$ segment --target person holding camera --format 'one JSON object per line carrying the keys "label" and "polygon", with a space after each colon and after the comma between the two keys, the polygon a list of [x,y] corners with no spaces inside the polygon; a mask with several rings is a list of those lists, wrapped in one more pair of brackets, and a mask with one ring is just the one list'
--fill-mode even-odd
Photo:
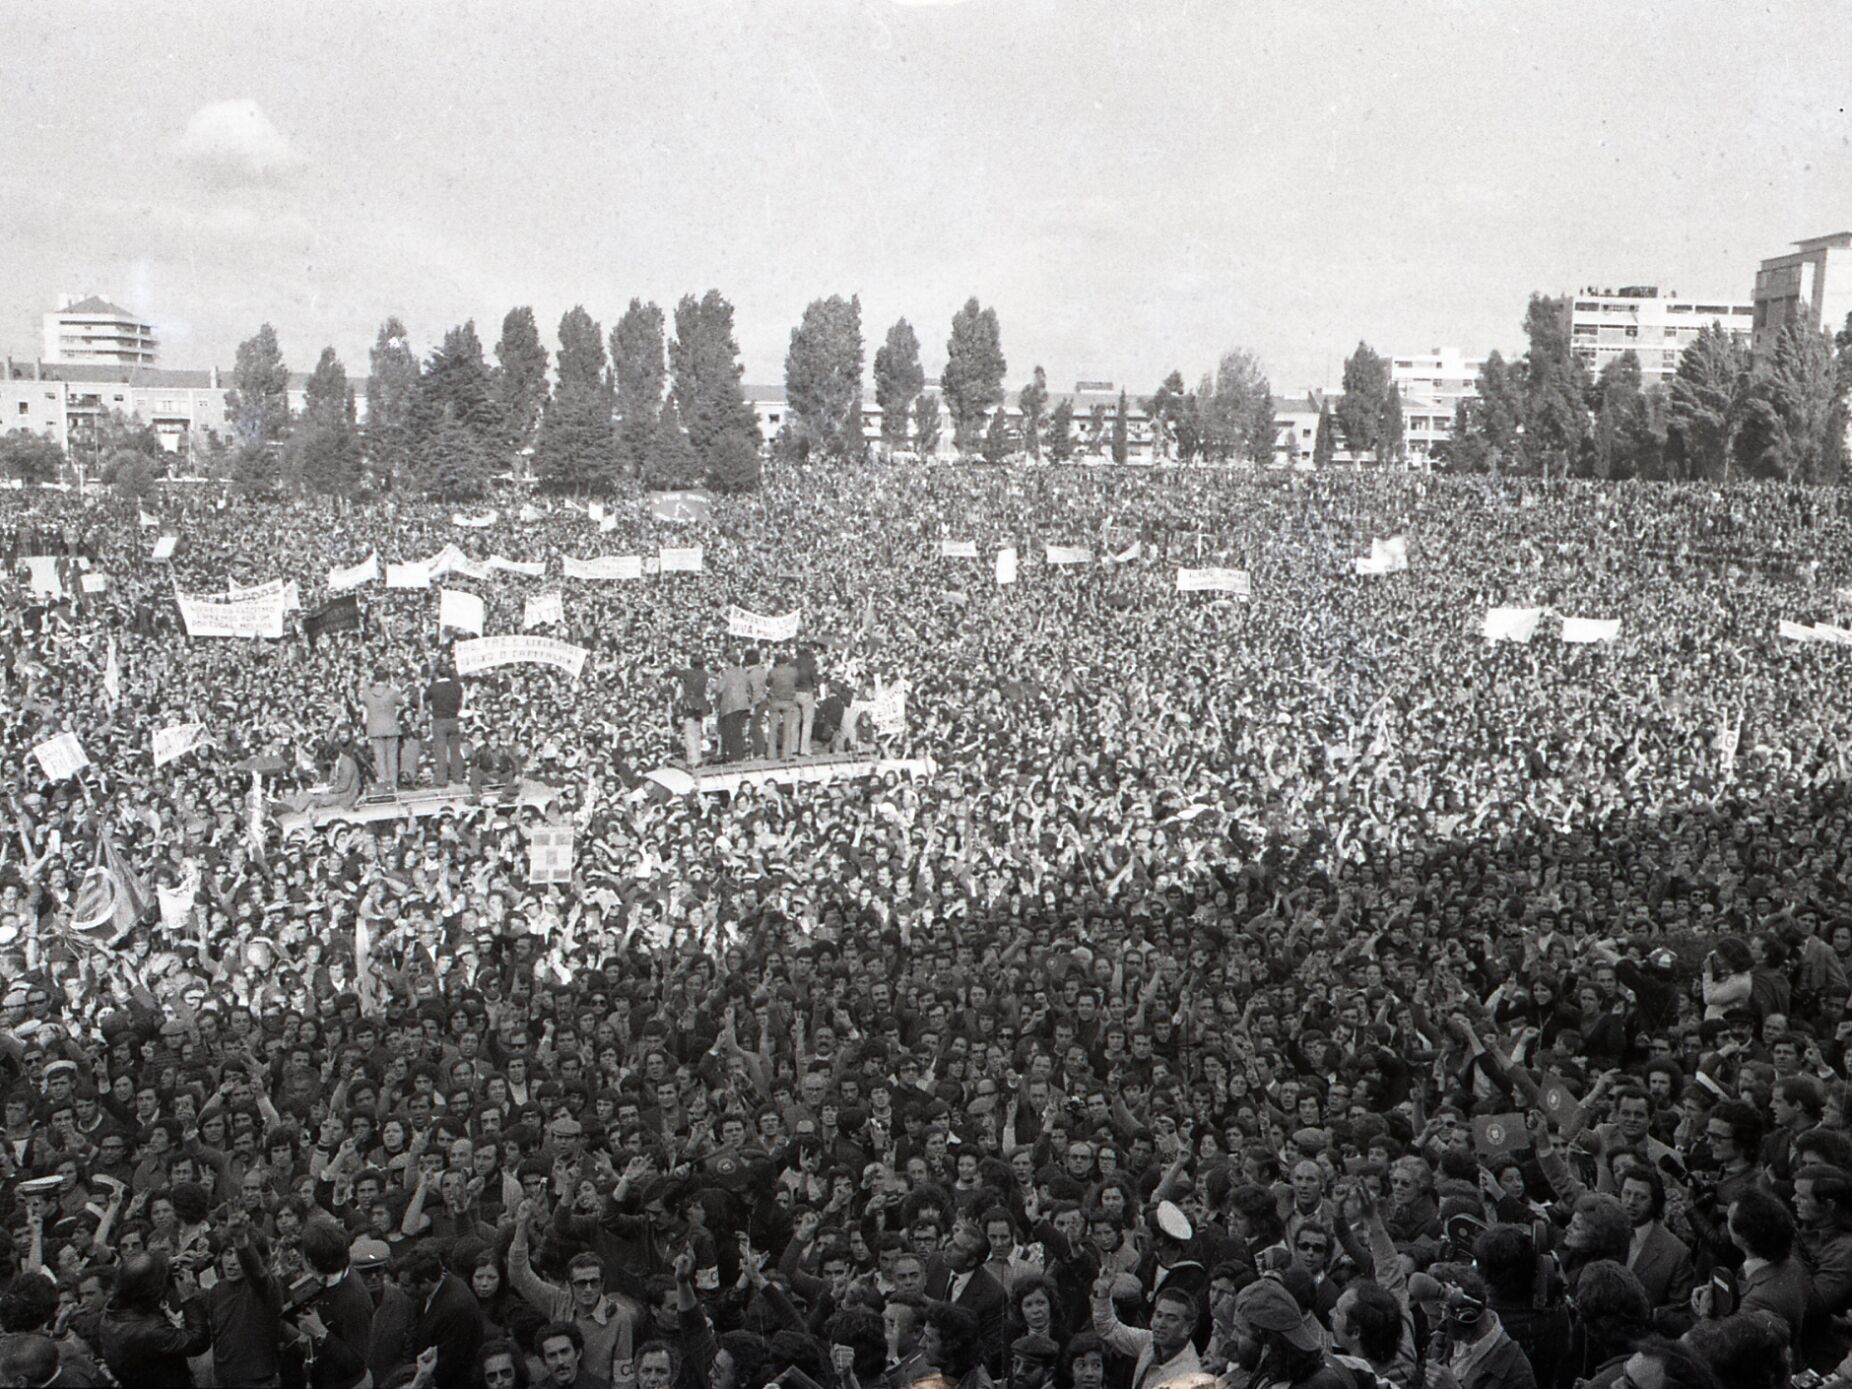
{"label": "person holding camera", "polygon": [[195,1383],[189,1361],[213,1346],[213,1330],[205,1304],[190,1274],[176,1278],[164,1253],[139,1253],[123,1260],[117,1271],[113,1293],[105,1308],[100,1326],[103,1356],[107,1368],[123,1385],[159,1385],[177,1389],[190,1389]]}

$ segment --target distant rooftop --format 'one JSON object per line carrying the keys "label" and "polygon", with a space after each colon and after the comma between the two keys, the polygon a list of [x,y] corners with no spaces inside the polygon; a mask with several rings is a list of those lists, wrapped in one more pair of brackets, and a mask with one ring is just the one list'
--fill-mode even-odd
{"label": "distant rooftop", "polygon": [[75,302],[63,305],[57,312],[64,314],[102,315],[116,318],[136,320],[137,316],[129,311],[98,296],[92,295]]}

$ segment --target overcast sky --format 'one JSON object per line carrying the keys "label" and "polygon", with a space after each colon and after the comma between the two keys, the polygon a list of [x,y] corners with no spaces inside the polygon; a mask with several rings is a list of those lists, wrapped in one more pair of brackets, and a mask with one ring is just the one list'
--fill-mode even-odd
{"label": "overcast sky", "polygon": [[100,292],[153,320],[169,366],[229,365],[237,342],[268,319],[299,370],[331,342],[358,375],[381,319],[398,313],[421,348],[471,316],[491,349],[508,307],[531,303],[551,347],[560,313],[581,301],[608,330],[633,295],[662,303],[716,286],[733,302],[749,381],[779,381],[790,328],[814,296],[860,293],[869,358],[896,317],[912,320],[936,375],[952,312],[972,293],[999,312],[1012,387],[1040,363],[1057,389],[1085,376],[1147,392],[1174,366],[1193,379],[1234,345],[1257,351],[1280,391],[1331,381],[1360,337],[1384,351],[1514,348],[1529,291],[1654,282],[1688,297],[1748,297],[1756,262],[1798,238],[1852,228],[1852,25],[1835,3],[1237,5],[1226,0],[989,0],[905,4],[890,0],[663,0],[657,4],[62,3],[1,11],[0,350],[31,357],[59,291]]}

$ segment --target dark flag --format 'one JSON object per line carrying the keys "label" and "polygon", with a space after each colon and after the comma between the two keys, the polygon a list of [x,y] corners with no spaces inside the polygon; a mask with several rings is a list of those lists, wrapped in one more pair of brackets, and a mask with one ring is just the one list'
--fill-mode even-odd
{"label": "dark flag", "polygon": [[321,635],[359,629],[360,617],[357,595],[350,594],[327,601],[313,613],[305,617],[302,624],[304,634],[312,648]]}

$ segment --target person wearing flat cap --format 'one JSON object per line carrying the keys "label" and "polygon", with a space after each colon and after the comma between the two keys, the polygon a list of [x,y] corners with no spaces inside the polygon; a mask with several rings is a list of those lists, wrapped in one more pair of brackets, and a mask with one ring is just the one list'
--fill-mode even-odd
{"label": "person wearing flat cap", "polygon": [[1049,1336],[1031,1332],[1018,1337],[1011,1343],[1008,1389],[1043,1389],[1052,1384],[1061,1347]]}
{"label": "person wearing flat cap", "polygon": [[1163,1389],[1174,1385],[1181,1389],[1201,1383],[1207,1376],[1191,1338],[1201,1312],[1197,1297],[1181,1288],[1161,1287],[1154,1293],[1147,1329],[1124,1326],[1117,1316],[1113,1296],[1118,1274],[1106,1268],[1093,1283],[1091,1301],[1093,1330],[1109,1348],[1136,1360],[1129,1389]]}
{"label": "person wearing flat cap", "polygon": [[1332,1361],[1305,1310],[1276,1276],[1264,1276],[1242,1289],[1236,1296],[1234,1337],[1238,1362],[1251,1376],[1248,1383],[1256,1389],[1343,1389],[1356,1383],[1353,1375]]}

